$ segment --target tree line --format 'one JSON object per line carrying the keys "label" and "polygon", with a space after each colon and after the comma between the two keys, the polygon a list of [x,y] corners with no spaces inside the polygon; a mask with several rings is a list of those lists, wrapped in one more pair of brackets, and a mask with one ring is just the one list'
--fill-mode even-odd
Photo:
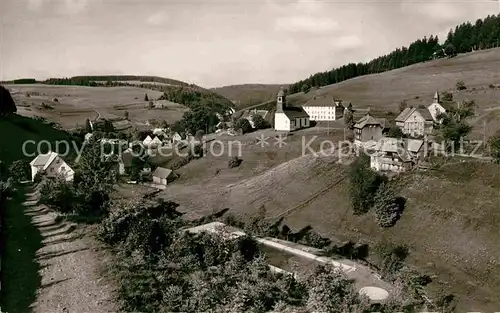
{"label": "tree line", "polygon": [[484,19],[478,19],[474,25],[470,22],[463,23],[450,30],[444,43],[440,45],[438,36],[431,35],[429,38],[425,37],[412,42],[408,47],[404,46],[396,49],[390,53],[376,58],[366,63],[350,63],[334,69],[312,75],[308,78],[290,85],[289,90],[292,94],[302,91],[306,92],[312,87],[318,87],[341,82],[345,80],[365,75],[383,72],[430,60],[434,58],[447,56],[450,57],[460,53],[470,52],[474,50],[487,49],[499,46],[500,36],[500,15],[490,15]]}

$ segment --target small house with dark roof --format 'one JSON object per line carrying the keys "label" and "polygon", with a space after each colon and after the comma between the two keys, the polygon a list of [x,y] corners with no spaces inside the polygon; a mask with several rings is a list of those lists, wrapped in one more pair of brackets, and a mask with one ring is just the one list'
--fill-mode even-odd
{"label": "small house with dark roof", "polygon": [[153,173],[152,172],[153,183],[160,185],[166,185],[174,180],[176,177],[175,173],[170,169],[163,168],[161,167],[157,167]]}
{"label": "small house with dark roof", "polygon": [[307,112],[301,107],[291,107],[287,106],[286,99],[286,94],[282,88],[277,95],[277,105],[274,120],[275,131],[293,131],[298,129],[305,128],[310,126],[310,118]]}
{"label": "small house with dark roof", "polygon": [[357,122],[354,126],[354,140],[355,144],[359,145],[363,145],[370,141],[378,141],[382,138],[385,127],[385,120],[376,118],[367,113],[366,115],[359,120]]}
{"label": "small house with dark roof", "polygon": [[330,98],[325,96],[316,96],[307,102],[302,106],[309,116],[311,121],[334,121],[342,118],[344,113],[345,108],[342,104],[342,101],[334,98]]}
{"label": "small house with dark roof", "polygon": [[432,133],[434,121],[433,117],[427,108],[426,109],[410,108],[406,108],[396,117],[395,121],[396,125],[401,129],[403,133],[408,135],[414,137],[429,135]]}

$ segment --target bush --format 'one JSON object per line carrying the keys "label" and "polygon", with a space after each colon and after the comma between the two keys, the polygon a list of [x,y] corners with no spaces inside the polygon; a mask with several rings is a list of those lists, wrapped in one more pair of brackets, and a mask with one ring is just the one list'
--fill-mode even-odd
{"label": "bush", "polygon": [[53,100],[52,101],[57,103],[58,102],[59,102],[58,98],[53,98]]}
{"label": "bush", "polygon": [[385,177],[378,174],[370,168],[370,158],[363,154],[358,157],[356,161],[351,164],[350,173],[350,181],[349,192],[351,200],[351,204],[354,212],[354,214],[363,214],[368,212],[374,203],[374,197],[380,185],[385,181]]}
{"label": "bush", "polygon": [[233,156],[228,162],[228,168],[232,168],[239,167],[239,166],[242,162],[242,159],[238,158],[237,156]]}
{"label": "bush", "polygon": [[10,176],[17,181],[21,181],[31,179],[30,175],[31,171],[29,162],[26,160],[16,160],[10,165],[9,170]]}
{"label": "bush", "polygon": [[392,126],[391,126],[388,132],[388,137],[399,138],[400,138],[404,137],[404,133],[402,131],[398,126],[394,125]]}
{"label": "bush", "polygon": [[456,89],[460,91],[462,90],[466,90],[467,88],[467,87],[464,82],[465,81],[457,81],[456,85]]}
{"label": "bush", "polygon": [[255,129],[265,129],[270,127],[270,125],[262,116],[258,114],[254,114],[252,117],[253,122]]}
{"label": "bush", "polygon": [[446,91],[442,93],[442,97],[441,97],[443,101],[453,101],[453,94],[450,92],[446,92]]}
{"label": "bush", "polygon": [[408,107],[408,105],[406,101],[404,100],[400,102],[399,107],[399,111],[401,112]]}
{"label": "bush", "polygon": [[497,87],[493,84],[490,84],[489,87],[490,89],[494,89]]}
{"label": "bush", "polygon": [[236,130],[240,130],[244,133],[248,133],[252,131],[252,127],[250,123],[247,119],[243,118],[241,118],[234,123],[234,129]]}
{"label": "bush", "polygon": [[374,211],[377,223],[381,227],[392,227],[397,221],[400,218],[401,210],[395,190],[391,188],[388,184],[382,183],[379,188],[374,198]]}

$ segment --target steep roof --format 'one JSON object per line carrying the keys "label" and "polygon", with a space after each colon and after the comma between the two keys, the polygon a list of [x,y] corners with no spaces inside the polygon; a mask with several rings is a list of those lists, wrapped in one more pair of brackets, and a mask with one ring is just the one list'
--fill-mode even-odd
{"label": "steep roof", "polygon": [[285,107],[287,108],[283,108],[283,112],[289,119],[302,118],[308,118],[309,116],[302,107]]}
{"label": "steep roof", "polygon": [[431,114],[427,108],[423,109],[415,108],[406,108],[396,117],[395,121],[398,122],[405,122],[414,112],[418,112],[426,121],[433,121],[432,115]]}
{"label": "steep roof", "polygon": [[30,165],[35,166],[43,166],[43,169],[46,169],[54,160],[58,155],[57,153],[53,152],[49,152],[45,154],[39,154],[35,159],[30,162]]}
{"label": "steep roof", "polygon": [[281,88],[277,95],[279,97],[285,96],[285,92],[284,92],[283,88]]}
{"label": "steep roof", "polygon": [[159,167],[153,172],[152,176],[157,177],[164,179],[168,178],[173,172],[172,170],[160,167]]}
{"label": "steep roof", "polygon": [[385,128],[385,119],[383,122],[379,119],[375,118],[372,116],[368,114],[366,115],[360,119],[358,121],[354,126],[356,128],[357,128],[361,129],[368,125],[378,125],[382,127],[383,128]]}
{"label": "steep roof", "polygon": [[344,109],[344,107],[342,104],[342,102],[333,98],[330,98],[323,95],[324,96],[316,96],[311,99],[301,106],[303,107],[307,107],[314,106],[320,107],[335,106]]}
{"label": "steep roof", "polygon": [[413,108],[408,108],[408,107],[404,109],[395,119],[396,122],[405,122],[408,117],[412,114],[414,110]]}
{"label": "steep roof", "polygon": [[404,161],[411,161],[411,156],[409,155],[407,150],[406,150],[404,141],[396,138],[386,137],[381,139],[378,143],[375,149],[379,152],[385,153],[389,152],[391,153],[395,153]]}
{"label": "steep roof", "polygon": [[416,153],[420,150],[424,142],[423,140],[415,139],[411,139],[405,138],[404,141],[406,149],[411,152]]}

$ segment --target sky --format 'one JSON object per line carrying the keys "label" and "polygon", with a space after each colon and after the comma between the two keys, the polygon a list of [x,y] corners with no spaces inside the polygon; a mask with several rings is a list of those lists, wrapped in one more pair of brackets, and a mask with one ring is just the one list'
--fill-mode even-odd
{"label": "sky", "polygon": [[151,75],[172,78],[207,87],[249,83],[292,83],[317,72],[321,72],[352,62],[365,62],[424,36],[436,34],[443,40],[450,28],[458,24],[499,13],[500,0],[458,0],[454,1],[430,0],[322,0],[197,0],[0,0],[0,81],[24,77],[43,79],[51,77],[67,77],[79,75]]}

